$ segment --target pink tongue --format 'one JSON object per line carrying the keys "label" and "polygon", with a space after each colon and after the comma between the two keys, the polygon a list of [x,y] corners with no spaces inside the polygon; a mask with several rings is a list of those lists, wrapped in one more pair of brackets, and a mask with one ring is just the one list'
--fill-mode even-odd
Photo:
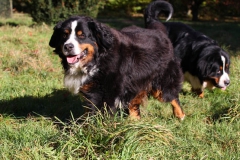
{"label": "pink tongue", "polygon": [[226,90],[226,87],[222,87],[224,88],[221,88],[221,90]]}
{"label": "pink tongue", "polygon": [[72,57],[67,57],[67,62],[70,63],[76,63],[78,60],[78,56],[70,56]]}

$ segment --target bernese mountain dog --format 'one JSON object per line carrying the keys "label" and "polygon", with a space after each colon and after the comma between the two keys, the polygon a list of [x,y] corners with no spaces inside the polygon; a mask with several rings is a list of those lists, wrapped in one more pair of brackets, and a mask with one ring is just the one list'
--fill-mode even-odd
{"label": "bernese mountain dog", "polygon": [[[230,83],[229,73],[230,61],[229,54],[220,47],[217,42],[213,40],[207,36],[193,29],[187,25],[179,22],[167,22],[163,23],[165,28],[162,27],[160,30],[168,34],[168,36],[173,44],[175,56],[181,60],[181,67],[184,74],[184,80],[190,83],[193,91],[200,97],[204,97],[203,91],[205,88],[212,89],[217,87],[225,90]],[[170,3],[165,2],[163,7],[159,7],[160,4],[163,4],[163,1],[159,0],[153,2],[149,4],[145,11],[144,15],[145,19],[145,24],[146,28],[150,28],[157,29],[151,24],[157,23],[158,19],[157,17],[161,12],[166,14],[171,17],[173,13],[173,9]]]}
{"label": "bernese mountain dog", "polygon": [[178,119],[183,119],[185,115],[180,105],[179,98],[179,93],[181,90],[183,75],[180,67],[180,63],[175,59],[171,42],[165,33],[157,30],[152,30],[131,26],[123,29],[119,31],[110,27],[91,18],[86,16],[72,16],[63,21],[57,23],[55,27],[49,43],[51,47],[55,48],[54,52],[61,58],[62,65],[64,69],[64,84],[73,94],[80,94],[85,98],[86,106],[89,106],[93,111],[97,109],[102,110],[104,106],[113,111],[120,106],[127,110],[130,118],[136,119],[140,119],[140,106],[142,102],[147,96],[151,95],[158,100],[162,102],[171,102],[174,114]]}

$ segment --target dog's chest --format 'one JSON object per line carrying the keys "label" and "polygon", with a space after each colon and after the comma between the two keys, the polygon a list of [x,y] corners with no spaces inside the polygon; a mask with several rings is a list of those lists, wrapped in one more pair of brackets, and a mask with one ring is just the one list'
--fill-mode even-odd
{"label": "dog's chest", "polygon": [[74,94],[78,94],[80,90],[80,89],[89,78],[89,76],[84,74],[83,75],[77,74],[65,74],[64,79],[64,85],[70,92]]}

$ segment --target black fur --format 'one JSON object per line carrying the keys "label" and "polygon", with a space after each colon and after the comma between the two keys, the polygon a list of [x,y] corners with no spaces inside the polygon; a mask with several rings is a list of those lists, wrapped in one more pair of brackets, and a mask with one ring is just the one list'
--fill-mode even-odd
{"label": "black fur", "polygon": [[[77,93],[81,93],[87,100],[88,104],[93,110],[95,106],[101,109],[105,104],[112,109],[121,103],[124,107],[130,109],[130,115],[136,113],[136,118],[140,118],[139,106],[142,101],[148,94],[152,94],[158,91],[162,93],[154,97],[165,102],[170,102],[174,101],[179,102],[178,97],[179,91],[181,90],[182,74],[179,63],[175,59],[172,46],[170,41],[166,35],[156,30],[150,30],[141,28],[134,26],[128,27],[118,31],[88,17],[82,16],[73,16],[66,20],[57,24],[49,44],[51,47],[55,48],[55,52],[60,56],[65,72],[65,77],[68,77],[74,84],[81,80],[80,86],[76,85]],[[72,65],[67,62],[66,57],[71,56],[63,53],[64,48],[63,47],[67,39],[62,38],[64,34],[64,30],[69,28],[69,27],[73,21],[77,21],[77,26],[84,34],[85,38],[83,39],[75,38],[79,45],[89,43],[94,49],[93,57],[89,58],[90,54],[88,52],[86,58],[90,59],[85,63],[84,58],[75,64],[78,68],[72,73]],[[181,115],[175,114],[178,118],[183,118],[183,112],[181,111]],[[77,65],[82,63],[84,60],[83,66]],[[83,80],[84,75],[87,78]]]}
{"label": "black fur", "polygon": [[[162,12],[166,13],[171,15],[172,13],[161,9],[156,6],[164,2],[159,0],[149,4],[145,11],[145,22],[146,28],[151,28],[160,30],[159,32],[163,31],[167,33],[172,43],[174,48],[174,52],[175,56],[181,60],[181,65],[183,72],[185,75],[185,80],[190,82],[192,86],[193,91],[198,94],[202,97],[204,88],[208,88],[212,89],[216,87],[224,89],[229,85],[230,81],[229,76],[228,78],[230,63],[230,59],[228,53],[221,48],[216,42],[207,36],[201,33],[196,31],[190,27],[182,23],[178,22],[167,22],[163,23],[166,28],[160,27],[152,27],[151,23],[156,23],[158,15]],[[225,60],[225,66],[223,66],[222,55]],[[171,8],[170,4],[168,8]]]}

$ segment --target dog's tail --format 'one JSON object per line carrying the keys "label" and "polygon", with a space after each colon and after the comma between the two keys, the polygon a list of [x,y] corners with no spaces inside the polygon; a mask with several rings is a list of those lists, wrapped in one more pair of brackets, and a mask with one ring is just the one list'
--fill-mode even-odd
{"label": "dog's tail", "polygon": [[159,21],[158,18],[159,14],[164,13],[167,17],[166,21],[167,21],[171,18],[173,13],[173,9],[172,5],[168,2],[161,0],[158,0],[151,2],[147,7],[145,10],[144,15],[145,27],[148,27],[148,25],[154,22]]}

